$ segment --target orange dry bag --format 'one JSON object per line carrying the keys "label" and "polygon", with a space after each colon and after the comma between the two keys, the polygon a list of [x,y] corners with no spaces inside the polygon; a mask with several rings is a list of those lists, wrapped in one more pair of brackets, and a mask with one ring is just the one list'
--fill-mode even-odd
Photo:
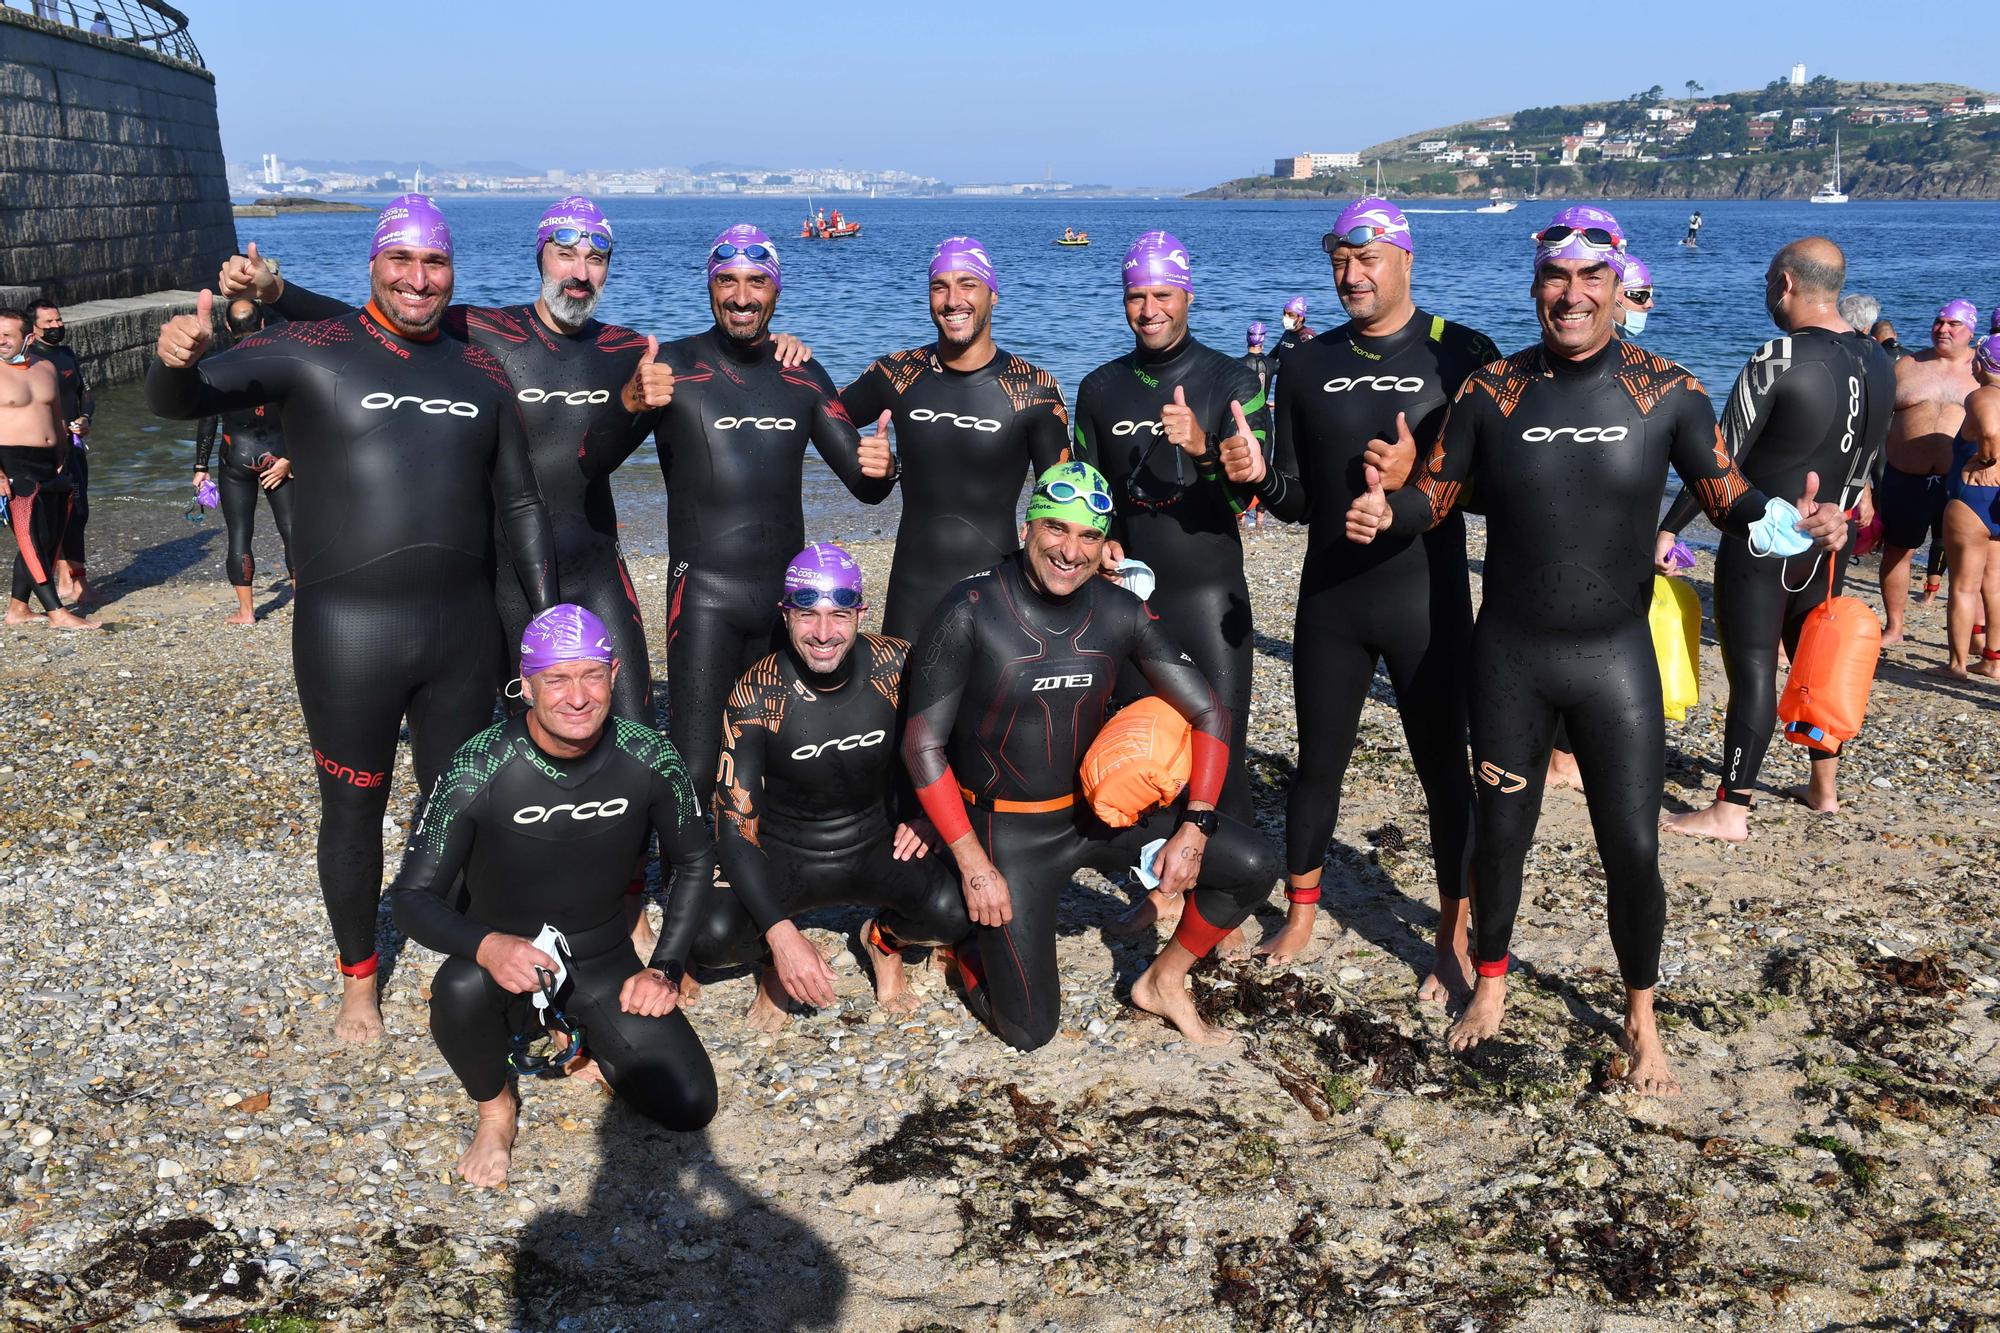
{"label": "orange dry bag", "polygon": [[1690,708],[1698,702],[1699,656],[1701,610],[1698,596],[1685,580],[1656,574],[1649,612],[1649,624],[1660,672],[1664,715],[1668,720],[1683,721]]}
{"label": "orange dry bag", "polygon": [[[1880,651],[1881,626],[1869,605],[1854,597],[1832,597],[1807,615],[1777,712],[1787,740],[1833,755],[1861,729]],[[1829,594],[1834,575],[1829,556]]]}
{"label": "orange dry bag", "polygon": [[1122,710],[1108,722],[1091,745],[1080,768],[1081,792],[1099,819],[1113,828],[1129,827],[1156,808],[1171,802],[1188,782],[1192,768],[1190,724],[1160,697],[1144,697]]}

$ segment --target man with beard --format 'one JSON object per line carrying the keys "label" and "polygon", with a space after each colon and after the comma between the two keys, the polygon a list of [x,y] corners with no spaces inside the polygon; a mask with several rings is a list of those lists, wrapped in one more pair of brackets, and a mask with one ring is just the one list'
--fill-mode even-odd
{"label": "man with beard", "polygon": [[185,421],[275,403],[298,491],[294,506],[298,591],[293,634],[294,668],[322,798],[317,867],[338,947],[343,996],[334,1034],[347,1042],[381,1036],[374,939],[382,881],[382,825],[400,730],[407,716],[418,784],[426,795],[454,751],[489,723],[501,651],[493,605],[493,529],[496,513],[504,526],[524,596],[537,611],[554,604],[557,577],[549,519],[535,484],[514,387],[495,358],[465,336],[465,308],[449,306],[455,273],[450,227],[428,198],[410,193],[393,200],[379,218],[370,249],[370,301],[362,311],[255,334],[207,359],[213,297],[203,291],[196,311],[163,324],[146,386],[148,405],[160,416]]}
{"label": "man with beard", "polygon": [[[1968,299],[1951,300],[1938,311],[1931,328],[1932,348],[1897,361],[1895,411],[1886,448],[1886,464],[1875,502],[1883,524],[1883,550],[1878,574],[1885,615],[1884,647],[1903,641],[1913,554],[1929,540],[1941,541],[1953,441],[1964,418],[1964,401],[1977,386],[1972,371],[1973,342],[1977,324],[1976,309]],[[1926,584],[1925,602],[1936,597],[1936,574]]]}
{"label": "man with beard", "polygon": [[62,535],[61,548],[56,561],[59,593],[77,604],[88,598],[85,535],[89,514],[87,441],[95,405],[94,393],[84,376],[74,350],[67,343],[67,331],[60,308],[53,302],[42,298],[29,304],[26,311],[33,323],[33,336],[27,348],[31,358],[48,361],[56,368],[63,416],[72,444],[65,470],[71,489],[70,516]]}
{"label": "man with beard", "polygon": [[852,421],[877,421],[880,436],[893,421],[904,503],[884,613],[883,634],[908,641],[916,635],[946,590],[961,579],[990,568],[1018,547],[1016,515],[1025,481],[1061,460],[1067,446],[1068,418],[1059,388],[1051,374],[995,346],[989,323],[998,297],[995,273],[985,245],[973,236],[952,236],[939,243],[930,266],[929,302],[938,337],[933,345],[892,353],[873,362],[840,396]]}

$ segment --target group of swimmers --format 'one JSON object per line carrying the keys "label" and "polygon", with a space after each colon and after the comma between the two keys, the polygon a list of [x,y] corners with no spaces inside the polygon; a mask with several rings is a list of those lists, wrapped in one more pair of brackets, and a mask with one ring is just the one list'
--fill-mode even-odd
{"label": "group of swimmers", "polygon": [[[1532,291],[1542,337],[1516,355],[1413,302],[1414,235],[1392,202],[1356,200],[1322,239],[1348,323],[1285,348],[1276,402],[1254,368],[1189,336],[1195,266],[1177,237],[1149,230],[1125,253],[1122,300],[1134,347],[1084,378],[1070,410],[1052,375],[993,343],[1000,274],[976,237],[947,237],[928,268],[935,343],[881,356],[843,391],[796,340],[770,334],[784,273],[772,238],[748,224],[724,230],[706,255],[712,327],[669,343],[594,319],[615,249],[610,221],[586,198],[559,200],[538,223],[536,300],[503,309],[452,305],[453,237],[433,203],[412,194],[383,211],[370,246],[368,300],[359,307],[287,284],[252,249],[221,272],[235,345],[212,352],[213,297],[162,327],[146,396],[162,417],[273,417],[291,470],[295,669],[322,800],[317,862],[344,978],[337,1036],[379,1036],[375,944],[388,781],[405,719],[424,808],[391,891],[398,925],[449,958],[433,985],[432,1029],[480,1116],[460,1173],[479,1185],[504,1179],[519,1106],[511,1075],[589,1066],[635,1108],[673,1128],[698,1128],[715,1112],[715,1077],[684,1012],[699,992],[690,968],[761,962],[754,1023],[833,1000],[833,974],[793,919],[826,904],[870,908],[858,942],[884,1009],[912,1008],[903,952],[929,945],[971,1010],[1008,1044],[1032,1051],[1058,1031],[1057,899],[1076,869],[1151,864],[1126,929],[1178,919],[1131,998],[1199,1044],[1228,1040],[1195,1013],[1185,976],[1286,879],[1288,918],[1262,951],[1288,960],[1308,942],[1360,712],[1378,664],[1387,666],[1426,801],[1442,912],[1424,997],[1463,1006],[1449,1041],[1464,1050],[1501,1029],[1513,921],[1556,728],[1573,744],[1606,874],[1611,935],[1627,989],[1628,1083],[1646,1094],[1676,1090],[1651,1012],[1666,909],[1657,850],[1664,749],[1660,680],[1647,624],[1656,520],[1669,466],[1726,538],[1717,604],[1768,657],[1825,585],[1888,423],[1896,375],[1876,343],[1836,322],[1844,260],[1830,241],[1795,241],[1771,262],[1765,303],[1784,334],[1754,355],[1718,428],[1706,391],[1681,367],[1615,335],[1629,283],[1624,232],[1603,209],[1567,208],[1535,236]],[[1281,520],[1310,524],[1293,642],[1300,756],[1282,854],[1256,830],[1246,767],[1253,622],[1237,517],[1254,498]],[[651,434],[668,493],[667,736],[654,729],[641,609],[618,552],[609,474]],[[1078,794],[1078,770],[1120,700],[1150,695],[1186,733],[1186,780],[1116,824]],[[804,539],[800,478],[809,441],[859,500],[905,498],[879,634],[862,632],[868,592],[849,553]],[[1486,517],[1490,578],[1474,618],[1460,502],[1473,495]],[[638,909],[653,838],[672,880],[657,934]],[[1774,708],[1744,677],[1743,749],[1769,741]],[[1721,801],[1739,809],[1756,766],[1729,764]]]}

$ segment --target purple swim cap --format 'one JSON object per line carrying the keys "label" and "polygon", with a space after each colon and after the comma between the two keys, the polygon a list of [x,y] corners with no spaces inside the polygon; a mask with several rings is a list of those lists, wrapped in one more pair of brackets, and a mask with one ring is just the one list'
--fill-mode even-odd
{"label": "purple swim cap", "polygon": [[1254,321],[1249,324],[1246,339],[1248,345],[1256,345],[1266,341],[1266,325],[1261,321]]}
{"label": "purple swim cap", "polygon": [[1939,309],[1935,318],[1941,321],[1954,321],[1963,324],[1969,331],[1976,331],[1978,318],[1976,308],[1968,299],[1953,299]]}
{"label": "purple swim cap", "polygon": [[[775,290],[782,287],[780,263],[776,246],[765,232],[752,224],[736,224],[723,231],[711,243],[707,265],[707,277],[711,280],[720,272],[744,270],[760,272],[769,277]],[[727,246],[730,252],[726,257],[717,253]],[[755,252],[761,248],[761,256]]]}
{"label": "purple swim cap", "polygon": [[537,253],[549,243],[558,229],[571,228],[585,232],[601,232],[607,243],[607,251],[613,235],[611,225],[593,201],[580,195],[573,195],[560,200],[550,206],[541,217],[537,229]]}
{"label": "purple swim cap", "polygon": [[968,273],[986,285],[995,295],[999,293],[992,263],[985,246],[977,237],[959,235],[946,238],[938,244],[929,268],[929,276],[934,279],[942,274],[954,272]]}
{"label": "purple swim cap", "polygon": [[1352,243],[1345,239],[1357,228],[1366,227],[1375,233],[1373,238],[1413,253],[1413,243],[1407,216],[1395,204],[1378,197],[1364,197],[1349,204],[1337,217],[1333,230],[1336,243]]}
{"label": "purple swim cap", "polygon": [[1288,316],[1295,316],[1301,319],[1305,317],[1308,311],[1308,303],[1307,298],[1301,295],[1288,299],[1283,308],[1283,313]]}
{"label": "purple swim cap", "polygon": [[[1535,268],[1539,269],[1544,264],[1553,260],[1574,259],[1592,260],[1612,264],[1615,256],[1622,253],[1625,243],[1624,233],[1615,216],[1605,210],[1589,206],[1571,206],[1560,211],[1542,231],[1536,234]],[[1603,246],[1590,241],[1585,234],[1586,229],[1600,230],[1610,235],[1612,246]],[[1569,229],[1568,234],[1552,245],[1541,239],[1548,231],[1560,227]]]}
{"label": "purple swim cap", "polygon": [[1612,259],[1612,265],[1620,274],[1623,285],[1628,288],[1650,288],[1654,284],[1649,266],[1642,260],[1635,256],[1621,253]]}
{"label": "purple swim cap", "polygon": [[839,593],[850,592],[853,599],[849,606],[864,605],[861,568],[851,555],[838,545],[827,543],[813,543],[802,550],[788,563],[784,580],[784,599],[787,604],[795,592],[810,589],[822,594],[835,595],[835,605],[840,605]]}
{"label": "purple swim cap", "polygon": [[1981,339],[1975,346],[1974,360],[1975,366],[1989,374],[2000,376],[2000,332]]}
{"label": "purple swim cap", "polygon": [[1992,313],[1989,325],[1989,332],[1997,334],[2000,334],[2000,304],[1997,304]]}
{"label": "purple swim cap", "polygon": [[448,259],[453,253],[451,230],[444,217],[430,198],[422,194],[406,193],[391,201],[379,215],[369,253],[370,262],[387,249],[399,247],[439,249]]}
{"label": "purple swim cap", "polygon": [[524,630],[520,647],[520,674],[525,677],[534,676],[558,664],[577,661],[614,662],[615,656],[608,629],[593,612],[577,604],[563,603],[551,607],[533,617]]}
{"label": "purple swim cap", "polygon": [[1163,230],[1153,230],[1140,235],[1127,250],[1123,265],[1123,287],[1169,286],[1192,293],[1191,266],[1186,248],[1175,236]]}

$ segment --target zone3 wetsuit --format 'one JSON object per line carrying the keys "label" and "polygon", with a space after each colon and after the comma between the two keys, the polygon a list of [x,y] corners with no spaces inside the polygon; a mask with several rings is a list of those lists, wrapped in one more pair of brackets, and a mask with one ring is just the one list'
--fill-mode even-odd
{"label": "zone3 wetsuit", "polygon": [[[714,864],[687,774],[672,746],[649,726],[614,717],[589,753],[574,758],[549,755],[535,745],[522,716],[484,729],[460,748],[433,793],[392,887],[396,923],[412,940],[449,955],[432,980],[431,1028],[440,1050],[474,1101],[491,1100],[507,1085],[509,1042],[531,1022],[531,996],[506,991],[475,959],[481,943],[493,931],[534,940],[546,924],[562,932],[570,944],[570,982],[555,998],[566,1015],[583,1027],[583,1046],[618,1096],[655,1121],[675,1131],[701,1129],[716,1112],[717,1091],[712,1067],[683,1010],[649,1018],[622,1012],[618,998],[625,981],[642,969],[631,945],[625,885],[656,833],[672,872],[665,919],[650,962],[678,984]],[[463,911],[454,905],[460,874],[467,900]]]}
{"label": "zone3 wetsuit", "polygon": [[[620,396],[644,352],[646,338],[633,330],[591,319],[573,334],[552,330],[530,305],[507,307],[465,307],[465,336],[494,356],[509,378],[526,430],[529,461],[548,510],[565,600],[588,608],[609,628],[621,667],[611,703],[616,715],[651,724],[651,669],[638,599],[619,549],[618,521],[608,468],[586,469],[585,455],[623,459],[644,436],[643,419],[625,411]],[[496,527],[496,596],[505,653],[500,675],[503,682],[517,676],[520,637],[533,613],[512,570],[514,554],[504,531]],[[290,318],[321,319],[342,315],[352,307],[287,282],[272,309]]]}
{"label": "zone3 wetsuit", "polygon": [[293,552],[298,586],[293,631],[294,670],[322,798],[317,865],[344,973],[363,977],[375,971],[375,926],[382,882],[382,823],[401,725],[407,715],[418,788],[427,794],[456,748],[490,722],[501,647],[493,603],[493,529],[496,513],[516,554],[515,571],[528,602],[539,611],[557,601],[552,531],[530,467],[513,388],[496,359],[466,338],[464,307],[450,307],[436,336],[424,341],[395,333],[372,305],[337,318],[258,332],[184,370],[154,360],[145,383],[148,406],[161,417],[188,420],[276,404],[296,487]]}
{"label": "zone3 wetsuit", "polygon": [[[1467,753],[1466,668],[1472,624],[1464,519],[1454,510],[1421,537],[1384,534],[1366,546],[1347,540],[1344,517],[1365,488],[1363,455],[1374,439],[1394,440],[1399,412],[1418,441],[1436,440],[1452,397],[1470,372],[1500,356],[1487,336],[1418,309],[1401,329],[1384,336],[1365,336],[1348,323],[1296,348],[1289,356],[1290,389],[1275,406],[1275,461],[1259,492],[1273,516],[1310,525],[1299,588],[1292,661],[1298,722],[1298,766],[1287,800],[1287,871],[1301,877],[1321,868],[1337,823],[1343,780],[1378,664],[1386,664],[1412,760],[1427,798],[1434,866],[1441,897],[1463,898],[1468,890],[1474,800]],[[1292,901],[1317,902],[1318,887],[1287,890]]]}
{"label": "zone3 wetsuit", "polygon": [[[1857,503],[1890,427],[1895,385],[1893,363],[1866,334],[1809,328],[1764,343],[1741,370],[1723,411],[1721,430],[1728,454],[1749,483],[1768,495],[1790,498],[1802,493],[1807,472],[1819,473],[1820,495],[1846,509]],[[1747,805],[1776,722],[1777,645],[1795,654],[1806,615],[1830,596],[1825,561],[1833,561],[1832,595],[1837,595],[1848,565],[1848,550],[1832,555],[1817,550],[1784,560],[1755,557],[1742,537],[1725,534],[1720,543],[1714,583],[1714,617],[1729,686],[1718,799]],[[1696,495],[1683,491],[1659,526],[1677,535],[1698,511]]]}
{"label": "zone3 wetsuit", "polygon": [[[1229,403],[1241,405],[1262,448],[1269,435],[1264,395],[1254,372],[1235,358],[1188,338],[1158,355],[1137,348],[1090,373],[1079,387],[1074,424],[1074,457],[1097,467],[1109,483],[1117,506],[1110,534],[1129,556],[1153,567],[1158,584],[1147,602],[1217,694],[1230,719],[1228,770],[1220,809],[1247,824],[1255,821],[1246,761],[1252,678],[1252,619],[1238,519],[1249,503],[1251,488],[1230,485],[1221,472],[1220,444],[1236,431]],[[1171,403],[1179,387],[1208,441],[1208,455],[1197,461],[1169,441],[1160,422],[1161,408]]]}
{"label": "zone3 wetsuit", "polygon": [[[267,499],[283,546],[288,576],[294,572],[292,549],[292,507],[294,488],[289,479],[267,492],[259,484],[260,474],[286,452],[276,413],[263,403],[252,408],[203,418],[197,430],[193,463],[194,473],[208,472],[217,436],[223,441],[216,479],[227,536],[226,577],[232,587],[251,587],[254,577],[253,543],[259,492]],[[276,322],[263,326],[268,329],[282,326]]]}
{"label": "zone3 wetsuit", "polygon": [[863,425],[876,421],[883,410],[892,411],[903,503],[883,621],[883,634],[907,640],[919,632],[944,593],[959,580],[988,569],[1018,548],[1018,510],[1025,481],[1061,461],[1068,446],[1068,418],[1058,384],[1049,373],[1001,349],[980,369],[962,372],[946,368],[931,345],[879,357],[840,397],[850,419]]}
{"label": "zone3 wetsuit", "polygon": [[[949,592],[913,652],[903,756],[926,812],[947,844],[974,830],[1008,886],[1013,918],[1003,927],[976,927],[970,943],[958,950],[970,1008],[1009,1044],[1028,1051],[1046,1044],[1058,1029],[1057,911],[1060,894],[1080,866],[1116,873],[1131,866],[1146,843],[1174,834],[1188,800],[1215,801],[1227,770],[1230,718],[1209,682],[1136,597],[1099,576],[1063,600],[1035,590],[1017,553],[989,572],[964,581]],[[1079,764],[1108,717],[1114,677],[1127,665],[1191,723],[1193,764],[1188,788],[1173,803],[1124,829],[1110,829],[1074,798]],[[1199,958],[1267,897],[1278,872],[1276,852],[1252,827],[1224,815],[1206,847],[1198,884],[1189,895],[1174,938]]]}
{"label": "zone3 wetsuit", "polygon": [[1664,782],[1662,689],[1649,627],[1654,521],[1670,463],[1719,529],[1741,533],[1764,511],[1766,496],[1750,488],[1727,457],[1706,392],[1688,371],[1629,342],[1616,340],[1581,362],[1546,355],[1540,344],[1475,371],[1459,390],[1438,440],[1408,486],[1391,496],[1392,535],[1414,535],[1443,523],[1469,481],[1477,485],[1487,518],[1486,578],[1470,659],[1470,730],[1478,784],[1473,956],[1480,976],[1504,975],[1557,718],[1568,723],[1606,880],[1609,931],[1626,987],[1641,991],[1656,985],[1666,903],[1658,865],[1658,817]]}
{"label": "zone3 wetsuit", "polygon": [[749,963],[764,952],[764,932],[804,911],[835,905],[879,907],[880,946],[955,944],[972,930],[949,854],[939,850],[906,861],[894,858],[891,794],[903,786],[897,715],[907,644],[897,639],[861,633],[838,671],[818,674],[804,667],[789,643],[745,672],[728,700],[716,802],[720,860],[727,886],[717,886],[694,948],[694,960],[707,967]]}

